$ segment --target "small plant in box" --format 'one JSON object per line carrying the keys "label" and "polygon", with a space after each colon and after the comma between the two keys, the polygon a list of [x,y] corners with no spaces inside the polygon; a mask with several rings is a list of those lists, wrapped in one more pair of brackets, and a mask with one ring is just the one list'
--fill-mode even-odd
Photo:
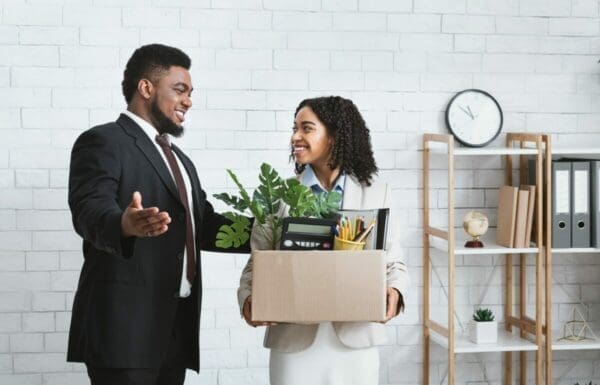
{"label": "small plant in box", "polygon": [[496,343],[497,341],[497,324],[493,312],[489,309],[478,308],[473,315],[473,322],[471,323],[470,336],[471,341],[477,344]]}

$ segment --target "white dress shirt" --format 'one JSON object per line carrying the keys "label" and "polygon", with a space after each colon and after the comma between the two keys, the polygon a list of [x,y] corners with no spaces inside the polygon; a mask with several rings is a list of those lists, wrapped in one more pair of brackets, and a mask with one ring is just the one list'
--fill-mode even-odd
{"label": "white dress shirt", "polygon": [[[142,128],[142,129],[148,136],[161,156],[175,183],[175,179],[166,157],[162,149],[156,141],[155,138],[159,133],[155,127],[151,124],[137,115],[127,110],[122,112],[129,117]],[[185,186],[189,202],[188,201],[192,224],[192,233],[194,237],[194,245],[196,245],[195,238],[194,207],[192,191],[190,179],[185,168],[176,153],[174,151],[175,158],[181,171]],[[180,297],[188,297],[191,293],[191,284],[188,280],[186,275],[187,269],[187,248],[184,247],[183,267],[181,275],[180,293]],[[140,191],[143,203],[144,192]],[[171,137],[166,135],[170,144]]]}

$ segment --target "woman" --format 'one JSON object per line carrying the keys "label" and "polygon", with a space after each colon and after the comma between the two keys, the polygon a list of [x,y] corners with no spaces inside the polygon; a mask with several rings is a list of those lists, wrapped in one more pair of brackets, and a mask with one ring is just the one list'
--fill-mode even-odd
{"label": "woman", "polygon": [[[291,145],[291,155],[295,161],[295,170],[300,181],[316,193],[324,191],[337,191],[342,193],[342,209],[369,209],[390,207],[391,192],[388,186],[376,179],[377,169],[371,146],[369,132],[363,119],[353,102],[344,98],[331,96],[303,100],[296,110]],[[238,298],[242,314],[248,324],[255,326],[268,326],[265,336],[264,346],[271,349],[270,360],[270,385],[294,385],[299,384],[326,385],[378,385],[379,358],[376,346],[385,342],[386,335],[383,324],[368,322],[329,322],[317,324],[279,324],[251,321],[252,260],[250,258],[241,276]],[[387,321],[398,314],[403,307],[409,282],[406,266],[401,260],[401,251],[393,235],[393,224],[391,224],[387,243]],[[263,232],[253,231],[251,239],[253,249],[266,249]]]}

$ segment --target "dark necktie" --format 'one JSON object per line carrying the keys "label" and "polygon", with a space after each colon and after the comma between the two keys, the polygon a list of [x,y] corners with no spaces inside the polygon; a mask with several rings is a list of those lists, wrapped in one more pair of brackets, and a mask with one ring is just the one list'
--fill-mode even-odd
{"label": "dark necktie", "polygon": [[187,263],[187,278],[190,283],[193,283],[196,271],[196,267],[194,241],[191,214],[187,193],[183,177],[180,169],[167,138],[158,134],[156,137],[156,141],[162,149],[167,159],[169,165],[174,177],[180,199],[185,208],[186,214],[186,241]]}

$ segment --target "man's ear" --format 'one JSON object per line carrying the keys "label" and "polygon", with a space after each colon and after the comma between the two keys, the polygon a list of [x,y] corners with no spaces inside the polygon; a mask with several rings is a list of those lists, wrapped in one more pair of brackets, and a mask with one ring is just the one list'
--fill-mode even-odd
{"label": "man's ear", "polygon": [[151,98],[154,92],[154,86],[150,80],[146,79],[140,79],[138,83],[137,90],[143,99],[148,100]]}

